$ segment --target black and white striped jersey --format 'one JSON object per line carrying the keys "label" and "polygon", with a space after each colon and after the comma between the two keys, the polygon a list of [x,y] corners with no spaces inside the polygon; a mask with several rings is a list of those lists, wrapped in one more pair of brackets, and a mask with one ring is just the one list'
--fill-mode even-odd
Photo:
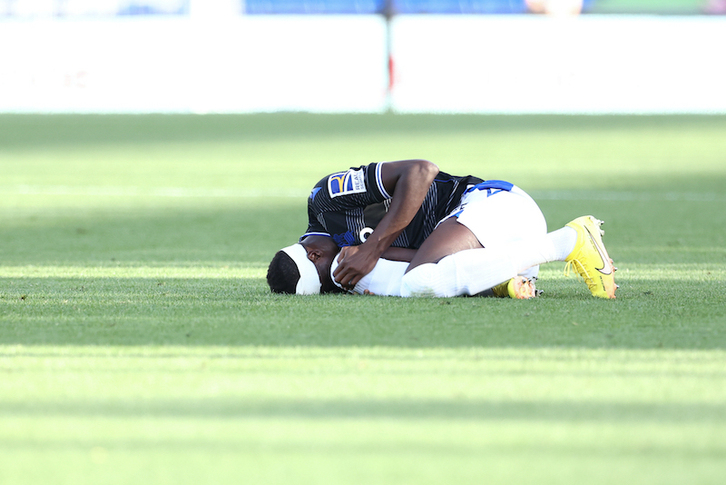
{"label": "black and white striped jersey", "polygon": [[[388,194],[382,182],[380,171],[382,163],[372,163],[368,165],[353,168],[326,176],[315,185],[308,199],[308,228],[300,239],[313,235],[331,236],[339,247],[362,244],[384,216],[390,205],[392,194]],[[472,176],[459,177],[440,172],[431,186],[419,210],[411,222],[391,246],[418,249],[440,221],[457,206],[467,187],[480,183],[482,179]]]}

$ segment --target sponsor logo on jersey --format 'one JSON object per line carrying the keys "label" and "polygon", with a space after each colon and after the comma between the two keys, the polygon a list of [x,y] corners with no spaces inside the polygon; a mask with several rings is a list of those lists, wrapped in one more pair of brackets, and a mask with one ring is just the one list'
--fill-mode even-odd
{"label": "sponsor logo on jersey", "polygon": [[328,190],[331,198],[359,193],[363,193],[366,191],[365,180],[365,175],[362,169],[360,170],[354,170],[352,169],[345,172],[330,175],[328,179]]}

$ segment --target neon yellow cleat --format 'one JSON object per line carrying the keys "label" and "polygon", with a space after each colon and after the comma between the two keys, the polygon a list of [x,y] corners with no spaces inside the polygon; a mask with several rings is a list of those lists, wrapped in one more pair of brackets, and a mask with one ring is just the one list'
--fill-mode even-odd
{"label": "neon yellow cleat", "polygon": [[610,299],[616,298],[615,292],[618,287],[614,281],[614,273],[616,269],[603,244],[602,239],[604,232],[600,227],[603,222],[590,215],[579,217],[566,225],[576,230],[578,235],[575,248],[566,259],[565,275],[569,275],[572,266],[585,281],[593,296]]}
{"label": "neon yellow cleat", "polygon": [[529,279],[521,276],[517,276],[509,280],[494,287],[490,290],[493,296],[503,298],[508,297],[514,299],[529,299],[534,298],[540,295],[543,291],[535,289],[535,284],[536,278],[531,278]]}

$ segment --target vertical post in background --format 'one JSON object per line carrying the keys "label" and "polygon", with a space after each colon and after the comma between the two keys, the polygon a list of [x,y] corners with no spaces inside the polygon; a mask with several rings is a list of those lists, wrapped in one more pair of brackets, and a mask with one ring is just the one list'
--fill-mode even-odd
{"label": "vertical post in background", "polygon": [[385,0],[382,13],[385,20],[385,32],[386,38],[385,42],[386,48],[386,57],[388,81],[386,91],[386,99],[385,106],[387,112],[391,112],[393,108],[392,93],[395,80],[395,67],[392,50],[391,30],[392,32],[391,24],[394,13],[394,7],[393,0]]}

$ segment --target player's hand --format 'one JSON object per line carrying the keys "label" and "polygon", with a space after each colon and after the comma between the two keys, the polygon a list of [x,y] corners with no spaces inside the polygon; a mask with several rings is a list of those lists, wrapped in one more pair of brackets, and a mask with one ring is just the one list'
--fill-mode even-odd
{"label": "player's hand", "polygon": [[347,289],[351,289],[367,274],[374,268],[378,260],[378,255],[371,253],[370,249],[365,244],[358,246],[349,246],[342,248],[338,256],[339,265],[335,270],[333,274],[334,280]]}

